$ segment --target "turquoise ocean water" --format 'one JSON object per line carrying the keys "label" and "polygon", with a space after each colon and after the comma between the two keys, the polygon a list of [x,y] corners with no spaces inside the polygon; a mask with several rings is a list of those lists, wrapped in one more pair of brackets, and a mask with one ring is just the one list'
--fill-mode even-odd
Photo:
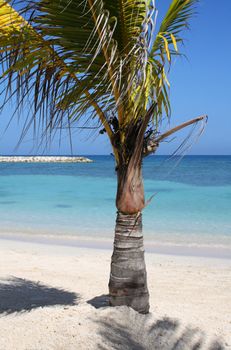
{"label": "turquoise ocean water", "polygon": [[[0,233],[25,233],[34,235],[38,234],[105,239],[113,237],[114,223],[116,211],[114,203],[116,188],[116,177],[113,156],[88,156],[95,161],[89,164],[18,164],[0,163]],[[231,245],[231,156],[186,156],[180,163],[178,159],[169,160],[166,156],[154,156],[144,161],[144,171],[146,199],[155,194],[153,200],[144,211],[144,233],[147,240],[164,243],[179,242],[186,244],[204,244]]]}

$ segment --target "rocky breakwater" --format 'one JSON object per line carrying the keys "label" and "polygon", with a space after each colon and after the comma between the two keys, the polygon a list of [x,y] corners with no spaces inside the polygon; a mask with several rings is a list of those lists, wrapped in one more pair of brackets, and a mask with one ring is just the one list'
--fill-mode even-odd
{"label": "rocky breakwater", "polygon": [[84,157],[64,156],[0,156],[0,162],[21,163],[91,163],[92,161],[93,160]]}

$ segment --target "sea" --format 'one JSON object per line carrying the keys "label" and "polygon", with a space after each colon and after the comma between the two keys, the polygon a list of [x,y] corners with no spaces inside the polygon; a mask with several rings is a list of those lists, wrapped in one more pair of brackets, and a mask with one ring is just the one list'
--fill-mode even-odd
{"label": "sea", "polygon": [[[77,238],[92,240],[113,240],[116,211],[115,203],[116,187],[116,179],[115,164],[113,156],[89,156],[93,163],[0,163],[0,234],[9,235],[16,235],[25,234],[33,236],[39,235],[56,237]],[[231,247],[231,156],[186,156],[182,158],[166,156],[152,156],[144,160],[143,171],[146,200],[150,202],[143,211],[143,230],[146,241],[156,242],[160,244],[209,245],[227,247]]]}

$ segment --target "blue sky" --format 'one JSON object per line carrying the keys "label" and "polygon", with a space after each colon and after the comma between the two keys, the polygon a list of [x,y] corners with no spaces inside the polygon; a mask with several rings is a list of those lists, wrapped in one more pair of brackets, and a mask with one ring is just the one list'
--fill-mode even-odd
{"label": "blue sky", "polygon": [[[201,0],[198,5],[198,14],[191,22],[191,30],[185,33],[186,42],[184,50],[188,59],[179,58],[174,62],[170,76],[172,113],[171,126],[173,126],[202,114],[208,114],[209,120],[205,131],[201,138],[190,148],[189,154],[231,154],[231,77],[229,64],[231,52],[230,40],[231,34],[230,18],[231,10],[231,0],[223,0],[219,2],[213,0]],[[0,115],[0,154],[27,154],[40,152],[37,147],[33,147],[33,143],[29,134],[17,150],[14,149],[20,136],[21,125],[14,121],[3,136],[3,131],[11,112],[10,107]],[[104,136],[90,137],[82,132],[73,134],[73,153],[78,154],[107,154],[111,152],[109,143]],[[58,144],[58,140],[54,140],[49,149],[50,154],[70,154],[70,148],[68,137],[64,135],[61,148]],[[162,144],[158,152],[160,154],[168,154],[173,152],[186,133],[181,134],[173,142]],[[159,22],[171,1],[156,0],[156,4],[159,11]]]}

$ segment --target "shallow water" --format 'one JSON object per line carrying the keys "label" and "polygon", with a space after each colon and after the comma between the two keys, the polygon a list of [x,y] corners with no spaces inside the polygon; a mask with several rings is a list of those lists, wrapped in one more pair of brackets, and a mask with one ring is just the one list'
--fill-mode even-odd
{"label": "shallow water", "polygon": [[[35,233],[68,236],[79,236],[103,238],[112,238],[116,211],[114,201],[116,190],[116,177],[113,158],[109,156],[88,156],[95,161],[89,164],[79,163],[73,164],[69,163],[65,164],[52,163],[48,164],[19,164],[0,163],[0,233],[12,232],[36,234]],[[146,199],[155,194],[153,200],[144,211],[144,231],[146,239],[161,242],[175,242],[187,244],[204,244],[226,245],[231,243],[231,156],[187,156],[179,163],[178,159],[171,160],[163,156],[154,156],[144,161],[144,171]]]}

